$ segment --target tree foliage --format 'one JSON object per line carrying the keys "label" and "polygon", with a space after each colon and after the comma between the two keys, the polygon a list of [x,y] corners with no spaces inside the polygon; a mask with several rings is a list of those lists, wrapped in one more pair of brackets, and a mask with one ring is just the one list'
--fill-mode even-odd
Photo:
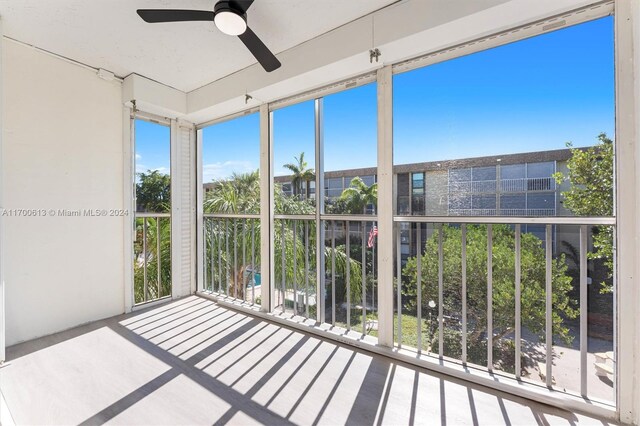
{"label": "tree foliage", "polygon": [[314,169],[309,169],[307,163],[304,159],[304,152],[301,152],[299,156],[294,158],[295,162],[284,164],[283,167],[289,170],[292,174],[292,188],[294,197],[297,198],[303,193],[303,187],[305,190],[305,199],[308,199],[310,194],[310,182],[315,179],[315,173]]}
{"label": "tree foliage", "polygon": [[136,197],[137,211],[144,212],[168,212],[170,209],[170,187],[171,181],[170,176],[162,173],[156,170],[149,170],[145,172],[138,173],[138,181],[136,184]]}
{"label": "tree foliage", "polygon": [[[557,183],[561,184],[567,180],[570,184],[570,188],[562,193],[564,206],[578,216],[612,216],[614,195],[613,188],[614,147],[613,142],[604,132],[598,136],[598,145],[585,149],[571,148],[572,155],[567,164],[568,171],[566,175],[560,172],[553,175]],[[608,270],[608,278],[612,278],[613,264],[613,228],[609,226],[598,226],[593,228],[593,251],[587,254],[589,259],[601,259]],[[602,282],[601,290],[609,293],[612,289],[610,282]],[[572,146],[569,142],[568,147]]]}
{"label": "tree foliage", "polygon": [[333,213],[354,214],[366,214],[367,205],[374,205],[374,210],[377,203],[377,182],[369,186],[359,177],[356,177],[351,180],[350,186],[343,191],[339,199],[343,202],[342,207],[346,211],[335,212]]}
{"label": "tree foliage", "polygon": [[[205,222],[205,243],[207,260],[213,258],[215,280],[219,281],[220,268],[224,276],[225,283],[222,290],[227,293],[226,282],[229,282],[228,295],[243,299],[247,281],[247,271],[259,268],[260,221],[255,219],[225,219],[207,218]],[[316,238],[315,220],[308,221],[306,231],[302,220],[277,219],[274,224],[274,287],[280,289],[284,277],[284,286],[289,293],[296,283],[297,290],[315,296],[316,280],[316,247],[314,242]],[[229,178],[215,181],[212,190],[208,192],[204,201],[204,213],[250,214],[259,212],[260,189],[258,171],[242,174],[234,174]],[[308,198],[309,188],[307,184],[306,191],[307,197],[299,197],[304,183],[314,179],[313,170],[307,168],[302,152],[294,164],[284,165],[294,172],[294,189],[295,197],[286,196],[280,187],[276,187],[274,194],[275,211],[279,214],[298,215],[314,215],[315,209],[313,201]],[[343,245],[339,245],[334,248],[325,247],[325,258],[330,259],[334,254],[336,261],[336,272],[343,278],[346,273],[346,265],[349,261],[352,300],[358,301],[361,287],[361,267],[359,262],[347,256]],[[212,276],[211,261],[205,263],[206,273],[210,280]],[[307,263],[309,267],[309,274],[305,277],[304,268]],[[309,242],[305,251],[305,236],[309,235]],[[255,256],[257,265],[250,264]],[[250,252],[255,247],[256,253]]]}
{"label": "tree foliage", "polygon": [[[170,218],[137,218],[135,222],[136,239],[134,245],[134,295],[135,303],[139,303],[171,295],[171,257]],[[146,285],[145,287],[145,262],[147,274]],[[158,266],[160,270],[160,282],[158,282]]]}
{"label": "tree foliage", "polygon": [[242,174],[233,173],[230,178],[215,181],[211,192],[207,193],[203,203],[203,210],[207,213],[219,213],[236,214],[240,213],[253,214],[259,213],[260,199],[259,170]]}
{"label": "tree foliage", "polygon": [[[498,346],[506,344],[507,338],[514,331],[515,295],[515,232],[509,225],[492,225],[492,277],[493,281],[492,312],[494,344]],[[487,321],[487,225],[468,225],[466,250],[467,270],[467,311],[469,327],[468,344],[470,348],[486,347]],[[522,326],[543,339],[545,328],[545,253],[540,240],[532,234],[522,233],[521,238],[521,312]],[[439,259],[438,255],[439,231],[435,230],[424,244],[421,259],[421,307],[416,306],[417,282],[417,258],[409,258],[403,270],[404,309],[413,312],[420,308],[426,312],[430,300],[438,302]],[[462,249],[461,228],[443,224],[443,310],[448,317],[457,319],[458,323],[455,327],[459,336],[459,324],[462,320],[462,268],[461,253]],[[571,340],[569,330],[563,322],[563,318],[576,318],[578,311],[568,294],[572,287],[572,278],[568,276],[564,254],[552,260],[553,334],[566,342]],[[470,363],[483,364],[482,351],[468,352]]]}

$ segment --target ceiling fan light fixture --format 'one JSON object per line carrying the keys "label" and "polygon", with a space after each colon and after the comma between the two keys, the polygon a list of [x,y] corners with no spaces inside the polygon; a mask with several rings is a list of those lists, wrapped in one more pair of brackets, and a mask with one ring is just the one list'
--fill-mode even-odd
{"label": "ceiling fan light fixture", "polygon": [[216,4],[215,10],[214,23],[220,31],[228,35],[238,36],[244,33],[247,29],[246,18],[243,13],[236,10],[227,2],[222,1]]}

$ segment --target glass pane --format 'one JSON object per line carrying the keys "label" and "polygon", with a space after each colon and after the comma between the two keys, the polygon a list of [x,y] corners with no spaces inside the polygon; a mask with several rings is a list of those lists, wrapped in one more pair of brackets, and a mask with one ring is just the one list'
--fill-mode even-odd
{"label": "glass pane", "polygon": [[377,164],[377,96],[375,83],[326,96],[324,100],[324,160],[325,180],[332,178],[337,174],[345,179],[340,195],[335,190],[325,201],[325,212],[333,214],[375,214],[377,202],[376,168]]}
{"label": "glass pane", "polygon": [[138,119],[135,122],[135,159],[136,181],[136,212],[170,212],[171,187],[170,166],[170,127]]}
{"label": "glass pane", "polygon": [[489,167],[474,167],[472,170],[472,181],[491,181],[496,180],[496,166]]}
{"label": "glass pane", "polygon": [[275,312],[302,316],[308,318],[316,318],[317,309],[316,298],[316,220],[276,219],[274,223],[274,279],[275,299],[274,308]]}
{"label": "glass pane", "polygon": [[238,214],[247,213],[258,214],[260,209],[260,184],[259,180],[260,128],[259,113],[254,113],[207,127],[202,130],[202,168],[204,193],[203,200],[204,213],[233,213]]}
{"label": "glass pane", "polygon": [[305,102],[277,110],[272,113],[274,166],[274,180],[275,214],[313,214],[315,210],[314,190],[312,192],[312,184],[315,180],[315,107],[313,99]]}
{"label": "glass pane", "polygon": [[[425,172],[426,207],[408,214],[422,214],[427,211],[434,215],[501,215],[498,207],[480,202],[463,213],[457,204],[460,194],[494,194],[499,200],[502,193],[554,192],[558,203],[544,202],[538,197],[517,214],[524,216],[608,216],[612,214],[612,203],[614,115],[613,17],[600,19],[403,73],[394,75],[394,162],[417,174]],[[449,172],[447,179],[430,182],[430,176]],[[586,193],[602,202],[584,203]]]}
{"label": "glass pane", "polygon": [[138,304],[171,295],[171,218],[165,215],[171,212],[170,139],[170,130],[168,126],[137,119],[135,123],[135,163],[136,211],[134,247],[134,303]]}

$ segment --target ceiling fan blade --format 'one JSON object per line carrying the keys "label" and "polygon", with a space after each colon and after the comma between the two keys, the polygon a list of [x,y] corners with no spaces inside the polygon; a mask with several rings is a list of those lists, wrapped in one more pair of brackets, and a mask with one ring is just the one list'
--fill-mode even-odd
{"label": "ceiling fan blade", "polygon": [[161,9],[140,9],[136,12],[145,22],[150,23],[176,22],[193,21],[209,21],[213,22],[214,18],[214,13],[211,11],[189,10]]}
{"label": "ceiling fan blade", "polygon": [[273,71],[279,68],[281,64],[275,56],[251,29],[247,27],[246,31],[242,34],[238,36],[245,45],[267,72]]}
{"label": "ceiling fan blade", "polygon": [[247,11],[254,1],[255,0],[230,0],[229,3],[230,3],[236,8],[246,14]]}

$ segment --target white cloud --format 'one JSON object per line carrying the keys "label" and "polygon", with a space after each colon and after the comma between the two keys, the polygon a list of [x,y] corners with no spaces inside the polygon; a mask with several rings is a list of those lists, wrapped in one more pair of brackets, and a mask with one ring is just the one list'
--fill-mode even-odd
{"label": "white cloud", "polygon": [[203,181],[205,184],[214,180],[229,177],[233,173],[249,173],[258,169],[249,161],[227,161],[225,162],[220,162],[207,164],[203,165]]}
{"label": "white cloud", "polygon": [[136,154],[135,157],[136,160],[139,160],[143,157],[139,154]]}

